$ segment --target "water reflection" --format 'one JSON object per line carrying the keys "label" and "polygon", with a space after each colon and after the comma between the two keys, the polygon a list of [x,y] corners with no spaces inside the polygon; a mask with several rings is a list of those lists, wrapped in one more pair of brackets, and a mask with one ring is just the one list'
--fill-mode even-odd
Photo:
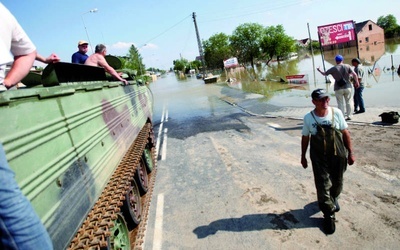
{"label": "water reflection", "polygon": [[[309,54],[304,54],[293,60],[285,61],[279,63],[273,62],[268,65],[264,63],[258,64],[254,70],[250,68],[240,70],[239,73],[231,70],[222,75],[221,80],[225,80],[230,77],[234,77],[236,81],[227,83],[229,87],[242,89],[244,91],[264,95],[266,100],[278,95],[283,95],[287,96],[295,90],[296,94],[303,93],[303,95],[309,94],[310,89],[321,87],[333,91],[332,84],[326,84],[325,77],[318,73],[315,73],[312,63],[312,56]],[[383,43],[364,45],[359,46],[358,55],[356,47],[338,49],[324,52],[325,65],[327,70],[335,64],[334,58],[337,54],[341,54],[346,58],[344,62],[351,65],[351,60],[359,55],[365,72],[364,79],[367,88],[373,88],[377,85],[386,84],[396,81],[400,81],[400,77],[397,72],[400,64],[400,40],[388,40]],[[300,85],[292,84],[288,84],[283,81],[287,75],[295,75],[297,74],[304,74],[308,75],[309,83]],[[320,54],[314,54],[315,67],[322,66],[322,58]]]}
{"label": "water reflection", "polygon": [[335,64],[335,55],[339,54],[343,55],[344,59],[344,63],[351,64],[351,60],[358,57],[360,59],[364,66],[370,66],[375,64],[385,53],[385,43],[378,43],[376,44],[360,44],[357,53],[357,47],[343,48],[335,50],[324,51],[325,60],[331,63],[331,64]]}

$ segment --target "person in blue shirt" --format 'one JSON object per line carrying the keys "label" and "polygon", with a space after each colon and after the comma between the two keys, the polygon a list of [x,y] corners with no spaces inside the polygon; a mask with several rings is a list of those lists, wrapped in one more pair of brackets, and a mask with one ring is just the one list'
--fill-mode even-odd
{"label": "person in blue shirt", "polygon": [[78,51],[73,54],[71,60],[72,63],[83,64],[84,64],[86,60],[88,57],[88,55],[86,54],[88,50],[88,42],[82,40],[78,42]]}

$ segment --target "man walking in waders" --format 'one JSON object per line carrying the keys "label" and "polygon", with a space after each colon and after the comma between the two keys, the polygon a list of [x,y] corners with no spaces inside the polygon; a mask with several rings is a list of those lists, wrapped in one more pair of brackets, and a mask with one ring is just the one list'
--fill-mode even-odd
{"label": "man walking in waders", "polygon": [[312,164],[319,208],[324,215],[324,223],[323,227],[326,234],[333,234],[335,231],[335,213],[340,210],[338,199],[343,187],[343,174],[347,168],[347,164],[352,165],[355,160],[350,135],[347,124],[342,113],[339,109],[329,106],[330,99],[327,93],[322,89],[317,89],[312,92],[312,102],[315,106],[314,110],[304,116],[301,145],[301,163],[304,168],[308,167],[306,156],[309,143],[310,145],[310,156]]}

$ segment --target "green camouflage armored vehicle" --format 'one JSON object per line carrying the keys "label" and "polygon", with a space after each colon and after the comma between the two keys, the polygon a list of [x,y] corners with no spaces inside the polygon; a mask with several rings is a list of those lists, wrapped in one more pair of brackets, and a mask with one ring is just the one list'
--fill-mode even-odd
{"label": "green camouflage armored vehicle", "polygon": [[130,84],[126,86],[109,78],[103,68],[60,62],[46,67],[41,76],[31,73],[22,81],[28,88],[8,91],[0,93],[0,106],[1,120],[0,141],[4,147],[9,164],[16,174],[16,179],[22,191],[30,201],[49,233],[55,249],[122,249],[141,248],[155,176],[155,145],[152,127],[153,97],[148,87],[135,79],[129,72],[125,74]]}

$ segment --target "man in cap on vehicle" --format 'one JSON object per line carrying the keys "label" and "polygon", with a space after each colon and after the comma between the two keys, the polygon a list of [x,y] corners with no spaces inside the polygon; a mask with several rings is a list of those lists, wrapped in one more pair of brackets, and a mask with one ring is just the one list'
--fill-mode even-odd
{"label": "man in cap on vehicle", "polygon": [[339,109],[329,106],[330,97],[323,89],[317,89],[312,92],[312,102],[315,106],[314,110],[305,115],[302,129],[301,152],[301,163],[304,169],[308,167],[306,156],[307,149],[310,142],[310,155],[314,176],[314,180],[317,192],[317,198],[319,207],[324,215],[324,230],[326,234],[333,234],[335,231],[335,213],[340,210],[338,199],[343,187],[343,175],[347,167],[347,164],[352,165],[355,160],[350,135],[347,124],[342,113]]}
{"label": "man in cap on vehicle", "polygon": [[71,60],[72,63],[83,64],[84,64],[88,57],[88,55],[86,54],[88,50],[88,42],[82,40],[78,42],[78,51],[73,54]]}

